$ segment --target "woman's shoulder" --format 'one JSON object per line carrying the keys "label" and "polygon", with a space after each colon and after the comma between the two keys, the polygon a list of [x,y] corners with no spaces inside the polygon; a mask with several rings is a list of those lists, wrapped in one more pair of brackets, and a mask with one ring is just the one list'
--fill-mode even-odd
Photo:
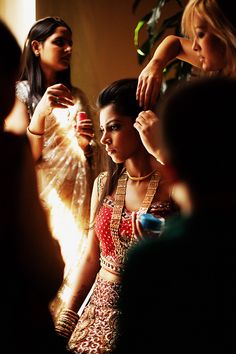
{"label": "woman's shoulder", "polygon": [[22,81],[17,81],[16,84],[16,88],[19,89],[23,90],[28,91],[30,90],[28,80],[24,80]]}
{"label": "woman's shoulder", "polygon": [[18,81],[16,84],[16,95],[19,99],[25,103],[27,103],[30,91],[30,89],[29,84],[27,80],[22,80],[24,81]]}
{"label": "woman's shoulder", "polygon": [[97,186],[98,197],[99,196],[100,196],[105,185],[107,178],[107,173],[108,175],[107,171],[102,171],[104,172],[100,172],[100,173],[97,177],[95,181],[95,182]]}

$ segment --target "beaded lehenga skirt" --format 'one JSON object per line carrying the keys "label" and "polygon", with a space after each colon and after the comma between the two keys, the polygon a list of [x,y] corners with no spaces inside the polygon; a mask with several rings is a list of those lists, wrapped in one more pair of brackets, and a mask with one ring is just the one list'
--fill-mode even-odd
{"label": "beaded lehenga skirt", "polygon": [[114,348],[118,333],[118,320],[119,316],[118,303],[121,288],[121,284],[117,282],[111,282],[103,279],[98,275],[96,279],[92,295],[89,303],[85,308],[70,339],[68,346],[69,350],[75,353],[94,354],[110,353]]}
{"label": "beaded lehenga skirt", "polygon": [[[103,354],[111,353],[115,349],[117,340],[119,335],[119,301],[121,290],[121,282],[114,282],[105,280],[98,275],[94,285],[92,295],[89,302],[83,311],[81,316],[70,338],[68,345],[69,351],[80,354]],[[108,226],[110,222],[109,214],[111,214],[114,206],[113,200],[108,199],[104,201],[105,206],[97,218],[96,224],[100,224],[103,232],[97,232],[104,240],[100,239],[102,250],[104,245],[107,241],[110,245],[112,242],[105,230]],[[118,267],[114,258],[108,255],[104,256],[101,252],[100,262],[102,267],[115,274],[122,274],[123,267]],[[157,207],[149,209],[160,217],[167,216],[171,211],[170,203],[157,203]],[[122,235],[125,229],[130,235],[131,223],[131,213],[124,210],[122,218]],[[104,219],[101,215],[106,215]],[[101,217],[100,222],[98,217]],[[125,237],[125,232],[123,236]]]}

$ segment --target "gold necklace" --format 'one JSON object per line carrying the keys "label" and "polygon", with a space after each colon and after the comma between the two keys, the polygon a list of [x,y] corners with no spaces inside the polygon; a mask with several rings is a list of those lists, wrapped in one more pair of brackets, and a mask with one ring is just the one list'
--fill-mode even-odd
{"label": "gold necklace", "polygon": [[146,179],[152,175],[156,170],[156,169],[152,171],[148,174],[144,176],[136,177],[131,176],[128,172],[129,171],[126,171],[127,175],[130,180],[137,181],[141,181]]}
{"label": "gold necklace", "polygon": [[[125,202],[126,188],[127,186],[128,174],[126,170],[119,178],[115,195],[115,202],[112,215],[110,226],[111,233],[115,248],[115,254],[118,261],[121,267],[122,267],[126,258],[127,249],[137,241],[132,232],[129,242],[122,241],[119,235],[119,228],[122,216],[122,214]],[[157,190],[160,179],[160,175],[159,175],[156,170],[152,172],[152,176],[149,182],[146,194],[144,199],[138,212],[141,214],[146,213],[150,207]]]}

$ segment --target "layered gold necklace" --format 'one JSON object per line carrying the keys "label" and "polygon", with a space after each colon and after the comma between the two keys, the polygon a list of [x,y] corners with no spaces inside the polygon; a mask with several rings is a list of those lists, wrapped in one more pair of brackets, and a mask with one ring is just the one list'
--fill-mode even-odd
{"label": "layered gold necklace", "polygon": [[[124,208],[126,191],[128,177],[130,177],[127,171],[124,171],[119,178],[115,195],[115,203],[112,215],[110,226],[111,233],[115,248],[115,254],[118,261],[122,266],[127,256],[126,255],[127,251],[130,246],[137,242],[137,240],[133,233],[128,241],[123,241],[119,235],[119,228],[122,216],[123,208]],[[135,178],[140,178],[145,179],[151,176],[145,196],[140,208],[138,212],[140,214],[147,213],[148,209],[149,209],[157,190],[160,179],[160,176],[155,169],[154,171],[145,176],[141,177],[132,177]]]}

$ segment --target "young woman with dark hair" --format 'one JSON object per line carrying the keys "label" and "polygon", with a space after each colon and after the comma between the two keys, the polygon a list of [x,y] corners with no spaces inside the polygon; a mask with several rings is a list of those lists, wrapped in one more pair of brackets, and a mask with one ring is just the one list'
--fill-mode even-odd
{"label": "young woman with dark hair", "polygon": [[[31,27],[24,45],[20,75],[16,87],[17,98],[15,108],[6,123],[6,129],[19,133],[27,133],[31,146],[36,165],[40,197],[48,213],[52,233],[60,242],[64,259],[66,263],[65,276],[70,284],[71,271],[75,262],[77,264],[86,244],[89,220],[91,192],[94,178],[98,175],[100,166],[99,147],[94,138],[94,133],[92,111],[85,93],[79,88],[72,85],[70,73],[70,63],[73,45],[71,28],[60,17],[46,17],[39,20]],[[83,116],[83,120],[79,119],[81,111],[86,112]]]}
{"label": "young woman with dark hair", "polygon": [[[78,269],[78,276],[74,286],[74,292],[60,316],[56,326],[57,331],[69,341],[68,346],[69,350],[75,353],[109,353],[115,346],[118,334],[117,321],[119,317],[118,303],[121,286],[122,273],[128,250],[139,241],[133,231],[132,224],[133,217],[137,214],[150,213],[163,218],[168,217],[174,210],[174,206],[171,200],[169,186],[162,174],[162,165],[151,155],[147,151],[142,143],[139,134],[133,125],[140,110],[135,96],[137,85],[137,79],[125,79],[116,81],[104,89],[98,97],[98,104],[100,111],[100,127],[102,135],[100,142],[105,146],[109,164],[108,171],[100,174],[95,181],[93,190],[91,208],[91,221],[92,225],[89,234],[87,247],[82,263]],[[79,320],[77,313],[85,298],[93,286],[92,295]]]}

